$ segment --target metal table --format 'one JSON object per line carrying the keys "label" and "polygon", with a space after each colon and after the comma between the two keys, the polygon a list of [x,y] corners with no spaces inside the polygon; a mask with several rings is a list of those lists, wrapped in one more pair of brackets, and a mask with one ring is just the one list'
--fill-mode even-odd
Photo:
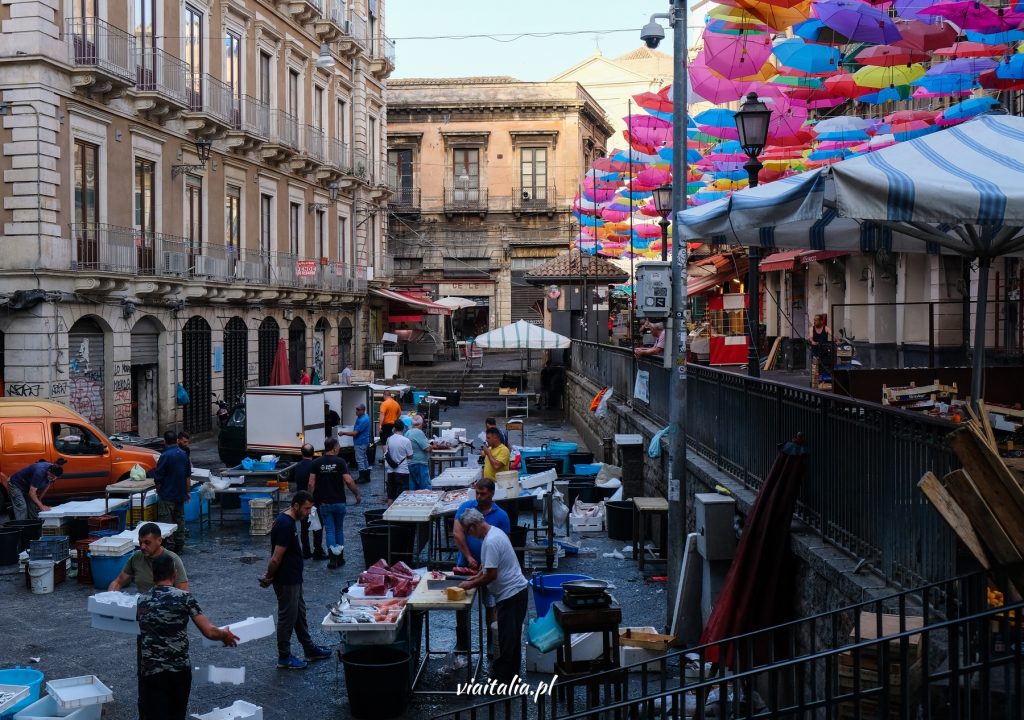
{"label": "metal table", "polygon": [[525,413],[525,417],[529,418],[530,400],[532,393],[519,393],[502,394],[501,397],[505,399],[506,422],[511,415],[515,415],[521,411]]}
{"label": "metal table", "polygon": [[464,451],[464,445],[457,448],[445,449],[431,449],[429,453],[429,473],[431,477],[434,477],[444,470],[446,465],[453,466],[457,464],[465,466],[469,457]]}
{"label": "metal table", "polygon": [[472,628],[470,635],[470,648],[466,650],[455,650],[456,654],[467,656],[466,673],[466,680],[471,681],[476,677],[480,677],[485,650],[484,631],[485,624],[484,607],[481,594],[474,590],[467,591],[467,599],[463,601],[448,601],[445,589],[427,589],[428,579],[423,577],[416,589],[409,598],[407,608],[421,617],[426,639],[426,643],[412,681],[412,694],[417,695],[456,695],[456,690],[416,690],[430,656],[448,656],[449,650],[432,650],[430,643],[430,613],[441,611],[457,612],[470,609],[475,602],[477,606],[477,658],[475,666],[471,659],[474,653]]}

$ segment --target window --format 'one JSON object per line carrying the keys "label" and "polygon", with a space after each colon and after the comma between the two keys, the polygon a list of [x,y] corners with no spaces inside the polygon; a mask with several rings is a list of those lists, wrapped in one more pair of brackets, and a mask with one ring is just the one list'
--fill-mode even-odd
{"label": "window", "polygon": [[369,169],[371,182],[378,179],[373,175],[377,165],[379,154],[377,142],[377,119],[370,117],[368,125],[368,139]]}
{"label": "window", "polygon": [[339,216],[338,221],[338,243],[339,251],[338,256],[342,264],[349,265],[353,263],[354,255],[353,250],[350,244],[348,231],[349,221],[347,217]]}
{"label": "window", "polygon": [[289,69],[288,74],[287,103],[287,113],[298,119],[300,118],[299,109],[299,73],[293,69]]}
{"label": "window", "polygon": [[232,97],[241,98],[243,85],[241,74],[241,37],[233,31],[227,31],[225,41],[225,55],[224,81],[231,89]]}
{"label": "window", "polygon": [[237,260],[241,248],[240,231],[241,188],[236,186],[228,185],[225,194],[225,244],[231,261]]}
{"label": "window", "polygon": [[314,231],[318,258],[324,258],[329,256],[325,235],[325,210],[317,210],[315,213],[315,224]]}
{"label": "window", "polygon": [[271,56],[266,52],[262,50],[259,53],[258,67],[259,79],[259,102],[268,106],[271,104]]}
{"label": "window", "polygon": [[202,81],[203,65],[202,32],[203,16],[201,12],[189,5],[185,5],[183,36],[185,52],[183,58],[190,66],[191,77],[189,85],[190,95],[190,107],[194,110],[202,110]]}
{"label": "window", "polygon": [[88,455],[103,455],[107,450],[105,444],[90,430],[84,426],[65,423],[52,423],[52,429],[54,448],[58,453],[77,456]]}
{"label": "window", "polygon": [[347,135],[348,124],[347,119],[347,115],[348,109],[345,101],[339,99],[337,102],[336,127],[336,136],[338,140],[347,145],[348,144]]}
{"label": "window", "polygon": [[139,61],[137,66],[138,74],[137,83],[144,89],[152,89],[155,84],[156,60],[156,46],[155,42],[156,22],[156,0],[134,0],[135,38]]}
{"label": "window", "polygon": [[480,183],[479,170],[479,150],[474,148],[455,148],[453,152],[453,172],[452,176],[453,198],[456,203],[466,203],[479,201],[479,187]]}
{"label": "window", "polygon": [[289,252],[297,257],[300,253],[300,228],[301,204],[294,202],[289,202]]}
{"label": "window", "polygon": [[393,201],[396,205],[410,205],[414,202],[413,193],[413,154],[411,149],[388,150],[388,161],[394,175],[391,185],[397,194]]}
{"label": "window", "polygon": [[153,272],[155,268],[154,261],[155,204],[154,189],[155,163],[142,159],[135,159],[134,191],[135,223],[136,236],[135,241],[139,271]]}
{"label": "window", "polygon": [[89,21],[97,19],[96,5],[95,0],[72,0],[71,5],[72,18],[76,21],[75,26],[75,55],[78,62],[85,61],[96,62],[96,30],[95,23]]}
{"label": "window", "polygon": [[93,19],[97,17],[95,0],[73,0],[72,5],[72,17],[79,20],[86,19]]}
{"label": "window", "polygon": [[323,120],[324,102],[324,89],[319,86],[314,86],[313,93],[313,109],[312,126],[323,131],[324,124]]}
{"label": "window", "polygon": [[262,255],[268,259],[272,249],[272,229],[273,209],[273,196],[266,194],[261,194],[260,199],[260,250]]}
{"label": "window", "polygon": [[202,177],[193,175],[186,175],[185,223],[186,235],[190,251],[197,253],[201,251],[203,235],[202,200]]}
{"label": "window", "polygon": [[524,147],[521,151],[521,165],[520,169],[521,189],[521,198],[524,204],[541,203],[547,200],[547,148],[539,147]]}
{"label": "window", "polygon": [[76,140],[74,147],[74,218],[76,225],[77,259],[80,267],[95,267],[100,261],[96,225],[99,221],[98,211],[99,207],[99,146]]}

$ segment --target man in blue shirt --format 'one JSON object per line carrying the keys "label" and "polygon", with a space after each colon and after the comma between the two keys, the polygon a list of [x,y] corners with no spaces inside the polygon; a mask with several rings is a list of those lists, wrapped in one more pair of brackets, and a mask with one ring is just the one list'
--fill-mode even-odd
{"label": "man in blue shirt", "polygon": [[11,501],[16,520],[36,520],[40,511],[46,511],[51,508],[44,504],[42,499],[46,491],[55,480],[63,474],[62,464],[66,461],[62,458],[55,464],[40,460],[12,474],[8,480],[8,488],[10,492]]}
{"label": "man in blue shirt", "polygon": [[353,437],[354,450],[359,473],[356,482],[360,484],[370,483],[370,467],[368,459],[368,449],[371,442],[371,423],[364,403],[359,403],[356,407],[357,418],[351,431],[346,431],[338,433]]}
{"label": "man in blue shirt", "polygon": [[[480,567],[482,540],[465,533],[459,520],[464,512],[470,508],[478,510],[490,526],[499,528],[507,535],[511,533],[510,520],[506,512],[494,503],[495,483],[488,479],[480,479],[475,486],[476,499],[463,502],[456,511],[453,529],[454,540],[459,551],[456,562],[457,566],[469,568],[478,572]],[[470,618],[468,609],[456,613],[456,635],[457,649],[468,650],[470,645]],[[488,602],[488,608],[493,606]]]}
{"label": "man in blue shirt", "polygon": [[413,416],[413,427],[405,433],[406,437],[411,443],[413,447],[413,454],[409,462],[409,490],[431,490],[431,484],[429,473],[429,456],[430,446],[425,434],[422,429],[423,419],[419,414]]}
{"label": "man in blue shirt", "polygon": [[185,531],[184,507],[190,491],[189,480],[191,473],[191,464],[188,456],[178,444],[176,431],[168,430],[164,435],[165,449],[159,459],[156,467],[152,473],[158,496],[158,518],[160,522],[176,524],[177,527],[168,546],[175,553],[179,555],[184,552]]}

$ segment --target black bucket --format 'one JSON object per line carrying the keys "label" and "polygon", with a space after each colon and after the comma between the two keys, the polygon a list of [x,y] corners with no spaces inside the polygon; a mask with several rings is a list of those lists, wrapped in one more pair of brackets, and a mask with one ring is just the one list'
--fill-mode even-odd
{"label": "black bucket", "polygon": [[365,646],[356,648],[342,654],[341,659],[343,664],[351,717],[371,720],[401,717],[407,708],[410,689],[410,654],[406,651],[384,646]]}
{"label": "black bucket", "polygon": [[537,474],[552,469],[556,470],[556,473],[563,469],[563,463],[560,459],[538,458],[528,457],[524,459],[526,474]]}
{"label": "black bucket", "polygon": [[30,545],[31,540],[39,539],[42,534],[43,520],[15,520],[7,522],[4,526],[6,528],[18,528],[20,533],[19,552],[28,550]]}
{"label": "black bucket", "polygon": [[633,541],[634,518],[633,509],[634,505],[632,501],[609,501],[605,503],[607,526],[607,534],[610,539],[624,541]]}
{"label": "black bucket", "polygon": [[524,551],[527,541],[529,528],[513,523],[510,528],[509,538],[521,567],[524,565]]}
{"label": "black bucket", "polygon": [[19,558],[21,530],[17,528],[0,527],[0,566],[12,565],[17,563]]}
{"label": "black bucket", "polygon": [[567,506],[571,509],[574,505],[577,499],[585,503],[595,503],[595,486],[593,482],[578,481],[580,482],[570,482],[567,489],[566,498]]}
{"label": "black bucket", "polygon": [[[412,560],[415,535],[415,525],[389,524],[381,522],[377,524],[365,527],[359,531],[365,565],[367,569],[379,560],[383,559],[390,565],[402,560],[408,564]],[[388,554],[389,536],[390,534],[390,557]]]}
{"label": "black bucket", "polygon": [[568,463],[570,468],[574,469],[576,465],[591,464],[594,462],[594,455],[592,452],[580,451],[575,452],[568,453]]}
{"label": "black bucket", "polygon": [[378,509],[368,510],[364,512],[365,525],[368,527],[383,522],[383,516],[387,508],[380,508]]}

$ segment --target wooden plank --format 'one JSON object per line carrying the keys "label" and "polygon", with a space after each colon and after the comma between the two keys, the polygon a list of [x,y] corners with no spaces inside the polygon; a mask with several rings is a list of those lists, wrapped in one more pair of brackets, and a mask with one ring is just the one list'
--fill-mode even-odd
{"label": "wooden plank", "polygon": [[781,336],[777,336],[773,342],[765,363],[765,370],[770,370],[774,369],[777,360],[782,338]]}
{"label": "wooden plank", "polygon": [[946,521],[975,558],[984,569],[989,569],[991,565],[982,543],[964,512],[936,476],[929,471],[921,479],[918,486],[939,513]]}
{"label": "wooden plank", "polygon": [[961,469],[947,474],[944,479],[945,488],[960,507],[968,519],[987,550],[989,556],[996,565],[1012,564],[1021,561],[1021,556],[993,514],[989,506],[978,492],[969,474]]}
{"label": "wooden plank", "polygon": [[1024,491],[996,453],[975,434],[966,429],[958,429],[949,435],[949,441],[981,497],[989,507],[1020,555],[1024,555]]}
{"label": "wooden plank", "polygon": [[983,431],[989,445],[997,451],[998,446],[994,434],[988,409],[983,401],[979,400],[978,404],[979,414],[981,419]]}

